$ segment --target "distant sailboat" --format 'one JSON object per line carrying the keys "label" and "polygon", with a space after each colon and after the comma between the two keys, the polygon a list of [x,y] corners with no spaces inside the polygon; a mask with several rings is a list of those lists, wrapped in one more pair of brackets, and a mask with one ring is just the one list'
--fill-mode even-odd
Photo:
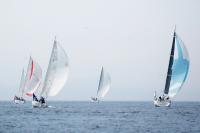
{"label": "distant sailboat", "polygon": [[177,94],[181,89],[182,86],[185,81],[188,74],[189,68],[189,57],[188,52],[186,48],[181,40],[177,34],[175,30],[174,32],[174,35],[172,45],[170,57],[169,63],[168,70],[165,87],[163,94],[163,95],[157,98],[156,93],[156,91],[154,95],[154,105],[159,107],[160,106],[170,106],[171,104],[171,98],[172,98],[177,95]]}
{"label": "distant sailboat", "polygon": [[14,103],[18,104],[21,103],[25,103],[25,99],[23,98],[24,90],[24,86],[25,78],[24,69],[23,69],[21,77],[19,89],[17,97],[16,94],[14,98]]}
{"label": "distant sailboat", "polygon": [[46,75],[43,86],[42,85],[40,95],[41,97],[39,101],[38,101],[36,96],[34,94],[33,97],[32,106],[35,107],[47,107],[45,100],[48,96],[56,96],[61,90],[64,86],[68,78],[69,66],[67,54],[66,55],[65,51],[58,43],[55,38],[49,63]]}
{"label": "distant sailboat", "polygon": [[98,101],[101,100],[104,96],[105,98],[105,96],[108,92],[110,88],[111,83],[111,79],[109,73],[106,72],[102,66],[101,73],[99,83],[99,84],[96,97],[92,97],[92,99],[91,97],[92,101],[96,102],[100,102]]}

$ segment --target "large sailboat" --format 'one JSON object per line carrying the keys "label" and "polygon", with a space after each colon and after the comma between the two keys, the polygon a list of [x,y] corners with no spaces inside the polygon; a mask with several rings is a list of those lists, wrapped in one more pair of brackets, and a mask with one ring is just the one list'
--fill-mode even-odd
{"label": "large sailboat", "polygon": [[98,88],[96,97],[91,97],[91,100],[94,102],[99,102],[104,96],[105,98],[105,96],[108,92],[110,88],[111,82],[111,78],[108,72],[105,71],[103,67],[102,66],[100,77]]}
{"label": "large sailboat", "polygon": [[174,33],[171,51],[168,69],[165,86],[163,93],[163,95],[159,97],[156,96],[156,92],[155,91],[154,98],[154,104],[156,107],[163,106],[170,106],[171,104],[171,100],[174,96],[178,95],[177,94],[181,89],[185,81],[188,74],[189,68],[189,57],[188,52],[182,41],[175,31],[174,32]]}
{"label": "large sailboat", "polygon": [[65,84],[68,78],[69,66],[67,54],[66,54],[64,49],[61,46],[55,39],[49,63],[45,79],[42,87],[41,88],[39,95],[40,96],[40,100],[37,100],[37,98],[34,94],[33,97],[32,106],[35,107],[48,107],[45,101],[45,99],[49,97],[50,96],[55,96],[61,91]]}
{"label": "large sailboat", "polygon": [[25,78],[24,69],[23,69],[21,77],[20,84],[18,92],[18,95],[15,95],[14,98],[14,103],[18,104],[23,103],[25,103],[25,99],[23,97],[24,92],[24,88]]}

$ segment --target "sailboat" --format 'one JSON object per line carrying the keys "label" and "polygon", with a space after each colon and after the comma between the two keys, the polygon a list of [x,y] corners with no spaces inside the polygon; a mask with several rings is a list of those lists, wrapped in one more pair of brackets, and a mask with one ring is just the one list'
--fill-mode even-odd
{"label": "sailboat", "polygon": [[189,64],[190,62],[188,52],[184,44],[178,35],[177,34],[175,29],[174,31],[173,40],[172,45],[169,63],[168,69],[165,86],[163,93],[163,95],[157,98],[156,93],[155,91],[154,96],[154,104],[156,107],[165,106],[170,106],[171,104],[171,99],[176,96],[181,89],[185,81],[188,74],[189,68]]}
{"label": "sailboat", "polygon": [[105,98],[105,96],[108,92],[110,88],[111,82],[111,78],[108,72],[105,71],[103,67],[102,66],[100,77],[98,88],[96,97],[91,97],[91,100],[94,102],[99,102],[104,96]]}
{"label": "sailboat", "polygon": [[15,95],[14,99],[14,103],[18,104],[23,103],[25,103],[25,99],[23,98],[24,88],[24,84],[25,78],[24,69],[23,69],[21,77],[20,84],[18,92],[18,96]]}
{"label": "sailboat", "polygon": [[48,106],[45,101],[49,96],[55,96],[61,91],[65,84],[68,78],[69,67],[69,63],[67,55],[65,52],[65,51],[57,41],[56,38],[55,38],[53,47],[49,63],[45,79],[39,95],[40,96],[40,100],[38,101],[36,96],[34,94],[33,97],[32,106],[35,107],[48,107]]}
{"label": "sailboat", "polygon": [[25,69],[23,69],[21,78],[19,90],[19,95],[22,97],[15,96],[14,98],[14,102],[17,103],[25,103],[25,99],[23,97],[24,93],[25,94],[28,96],[32,96],[34,92],[38,89],[41,82],[42,76],[42,70],[38,63],[30,57],[28,66],[26,75],[25,77],[24,70]]}

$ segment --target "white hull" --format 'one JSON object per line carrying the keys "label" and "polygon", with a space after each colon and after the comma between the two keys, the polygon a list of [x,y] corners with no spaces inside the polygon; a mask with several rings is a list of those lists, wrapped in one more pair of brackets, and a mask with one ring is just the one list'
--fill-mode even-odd
{"label": "white hull", "polygon": [[24,104],[26,102],[23,100],[14,100],[14,103],[17,104]]}
{"label": "white hull", "polygon": [[38,108],[42,105],[37,101],[32,101],[32,107],[34,108]]}
{"label": "white hull", "polygon": [[97,100],[90,100],[92,101],[90,102],[99,103],[99,100],[95,101]]}
{"label": "white hull", "polygon": [[169,107],[171,105],[171,101],[169,100],[160,100],[162,101],[158,100],[154,100],[154,103],[155,107]]}
{"label": "white hull", "polygon": [[46,104],[43,104],[39,103],[41,102],[36,101],[32,101],[32,107],[35,108],[45,108],[49,106],[45,103]]}

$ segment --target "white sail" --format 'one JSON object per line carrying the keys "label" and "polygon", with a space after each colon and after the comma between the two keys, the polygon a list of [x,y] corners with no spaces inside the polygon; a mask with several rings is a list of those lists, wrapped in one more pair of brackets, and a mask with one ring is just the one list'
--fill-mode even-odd
{"label": "white sail", "polygon": [[32,96],[33,93],[38,89],[42,79],[42,70],[39,64],[30,57],[29,64],[27,70],[25,81],[25,89],[26,95],[31,96]]}
{"label": "white sail", "polygon": [[99,98],[103,98],[108,92],[110,88],[111,80],[109,73],[106,72],[102,66],[102,68],[100,77],[99,84],[97,93],[97,97]]}
{"label": "white sail", "polygon": [[68,62],[68,58],[63,48],[59,45],[57,41],[55,39],[54,43],[53,48],[50,59],[47,72],[46,75],[43,87],[41,93],[41,95],[45,95],[45,97],[52,96],[54,96],[58,94],[64,86],[68,78],[69,66]]}
{"label": "white sail", "polygon": [[182,87],[184,82],[185,82],[189,69],[189,57],[188,52],[184,44],[181,40],[176,33],[175,44],[175,52],[173,64],[172,69],[172,75],[170,84],[169,93],[168,92],[169,97],[173,97],[180,91]]}
{"label": "white sail", "polygon": [[24,92],[24,88],[25,78],[24,69],[23,69],[20,82],[19,91],[19,96],[23,97]]}

